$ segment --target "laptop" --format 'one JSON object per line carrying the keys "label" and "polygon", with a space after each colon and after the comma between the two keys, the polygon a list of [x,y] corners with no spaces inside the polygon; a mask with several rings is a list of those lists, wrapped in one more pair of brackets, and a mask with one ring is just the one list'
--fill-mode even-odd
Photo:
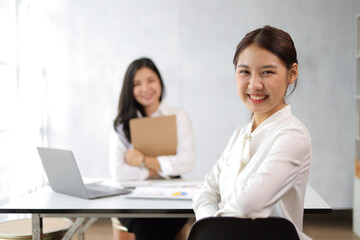
{"label": "laptop", "polygon": [[49,183],[53,191],[77,197],[87,199],[94,199],[130,193],[130,190],[108,186],[103,185],[99,183],[94,183],[85,185],[82,178],[72,151],[68,150],[64,150],[40,147],[36,147],[40,156],[43,166],[49,181]]}

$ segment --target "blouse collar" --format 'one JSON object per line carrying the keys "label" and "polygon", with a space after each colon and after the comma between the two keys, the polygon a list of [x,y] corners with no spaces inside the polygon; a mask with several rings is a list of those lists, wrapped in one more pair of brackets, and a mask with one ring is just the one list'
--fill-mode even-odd
{"label": "blouse collar", "polygon": [[[254,131],[254,132],[263,127],[266,126],[279,119],[288,117],[291,113],[291,105],[289,104],[288,103],[285,107],[279,110],[263,121]],[[251,120],[251,125],[250,123],[246,131],[251,133],[252,127],[254,123],[254,115]]]}
{"label": "blouse collar", "polygon": [[277,121],[279,119],[284,118],[291,114],[291,107],[290,105],[286,105],[285,107],[280,110],[276,112],[265,120],[252,132],[252,127],[254,123],[254,118],[253,116],[251,122],[247,127],[245,133],[242,138],[241,147],[241,155],[240,160],[243,164],[247,164],[250,160],[251,156],[251,152],[252,134],[259,131],[267,126],[268,126],[273,122]]}
{"label": "blouse collar", "polygon": [[[154,113],[153,113],[148,117],[156,117],[166,115],[167,111],[168,113],[169,106],[170,105],[168,105],[163,101],[161,101],[159,106]],[[145,117],[139,112],[141,111],[137,111],[137,114],[139,118]]]}

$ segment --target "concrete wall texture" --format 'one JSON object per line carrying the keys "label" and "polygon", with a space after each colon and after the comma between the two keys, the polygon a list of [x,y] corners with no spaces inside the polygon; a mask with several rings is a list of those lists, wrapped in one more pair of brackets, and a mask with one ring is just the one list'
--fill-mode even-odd
{"label": "concrete wall texture", "polygon": [[167,90],[166,102],[184,108],[190,115],[195,130],[197,161],[194,169],[187,177],[202,178],[214,164],[222,152],[234,130],[249,121],[250,115],[238,97],[235,86],[235,75],[232,60],[236,45],[248,31],[269,24],[289,32],[293,38],[298,52],[299,70],[298,88],[288,100],[292,105],[293,112],[308,128],[312,136],[313,158],[309,182],[334,209],[352,208],[354,157],[354,113],[355,45],[355,17],[360,11],[360,0],[319,0],[315,1],[275,0],[270,1],[252,0],[199,0],[195,1],[155,0],[151,1],[139,0],[108,0],[104,1],[86,0],[58,0],[49,4],[32,6],[42,16],[44,37],[42,41],[46,42],[46,62],[48,93],[48,145],[52,147],[73,149],[84,177],[109,177],[108,160],[108,137],[116,112],[117,104],[124,74],[129,63],[136,58],[146,56],[154,60],[163,76]]}

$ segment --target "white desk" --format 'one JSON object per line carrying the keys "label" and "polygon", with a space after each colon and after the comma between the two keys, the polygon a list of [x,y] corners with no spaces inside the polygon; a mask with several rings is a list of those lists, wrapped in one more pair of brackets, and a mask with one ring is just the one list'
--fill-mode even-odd
{"label": "white desk", "polygon": [[308,184],[305,196],[304,207],[304,212],[305,214],[314,213],[330,213],[332,212],[332,208],[328,204],[312,187],[312,186]]}
{"label": "white desk", "polygon": [[[57,193],[53,192],[50,188],[46,188],[28,195],[18,200],[0,207],[0,214],[32,214],[33,230],[33,239],[42,240],[42,217],[72,217],[78,219],[65,237],[69,239],[82,225],[84,229],[98,218],[121,217],[129,217],[133,218],[140,217],[169,217],[194,218],[194,213],[192,207],[192,201],[188,200],[174,200],[152,199],[128,199],[123,195],[93,200],[88,200]],[[314,190],[311,186],[308,186],[305,198],[305,202],[304,213],[330,213],[332,209]],[[86,218],[90,219],[86,225]]]}

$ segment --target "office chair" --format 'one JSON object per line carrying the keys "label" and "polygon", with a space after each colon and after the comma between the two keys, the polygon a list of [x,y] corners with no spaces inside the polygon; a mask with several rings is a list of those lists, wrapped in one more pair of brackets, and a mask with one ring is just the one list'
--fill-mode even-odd
{"label": "office chair", "polygon": [[[128,232],[128,229],[120,223],[119,219],[115,217],[114,217],[112,218],[111,218],[113,230],[113,240],[135,240],[136,238],[135,234],[130,232]],[[192,226],[188,223],[186,223],[180,231],[179,231],[174,240],[183,240],[187,239],[187,236],[190,230],[190,226]],[[157,230],[155,229],[154,229],[155,231]]]}
{"label": "office chair", "polygon": [[238,239],[245,240],[273,240],[271,239],[280,240],[299,240],[299,237],[293,224],[288,220],[284,218],[274,217],[254,219],[247,219],[231,217],[208,217],[195,222],[191,229],[188,240],[223,240],[221,239],[232,240]]}

